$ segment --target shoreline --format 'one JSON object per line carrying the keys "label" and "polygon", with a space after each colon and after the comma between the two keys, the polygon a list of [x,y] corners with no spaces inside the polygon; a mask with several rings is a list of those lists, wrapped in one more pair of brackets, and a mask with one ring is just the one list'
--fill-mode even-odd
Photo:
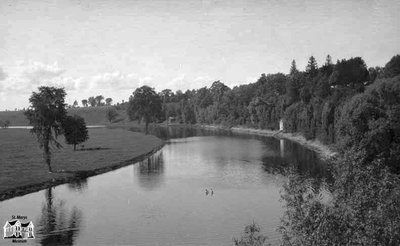
{"label": "shoreline", "polygon": [[54,187],[59,185],[81,180],[87,178],[98,175],[121,168],[127,166],[132,165],[136,163],[144,160],[148,157],[152,155],[164,147],[165,141],[159,139],[159,143],[154,145],[151,150],[141,154],[134,156],[130,158],[117,161],[105,166],[95,167],[91,169],[83,170],[78,170],[66,171],[62,169],[56,170],[51,173],[51,175],[59,175],[59,177],[55,177],[48,179],[44,181],[34,182],[21,186],[14,187],[2,190],[0,194],[0,202],[39,191],[47,188]]}
{"label": "shoreline", "polygon": [[242,127],[227,127],[215,125],[200,125],[200,124],[196,126],[207,129],[222,130],[229,130],[236,133],[272,137],[279,139],[286,139],[297,143],[309,149],[314,151],[324,160],[331,160],[338,156],[338,152],[334,151],[330,146],[324,144],[318,140],[307,140],[302,134],[298,133],[289,133],[276,130],[259,129]]}

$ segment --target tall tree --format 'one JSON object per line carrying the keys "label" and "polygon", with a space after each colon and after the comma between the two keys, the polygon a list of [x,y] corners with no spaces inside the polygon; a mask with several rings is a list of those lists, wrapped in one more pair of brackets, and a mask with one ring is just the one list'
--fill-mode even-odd
{"label": "tall tree", "polygon": [[74,101],[72,106],[74,107],[72,108],[78,107],[78,103],[76,99],[75,101]]}
{"label": "tall tree", "polygon": [[38,88],[39,92],[33,92],[31,97],[29,98],[30,106],[24,113],[28,120],[30,125],[32,125],[31,133],[36,135],[40,148],[44,148],[44,158],[50,172],[52,172],[51,163],[51,157],[50,144],[54,144],[57,148],[61,148],[61,144],[57,142],[57,137],[62,134],[62,123],[65,119],[67,114],[66,109],[65,98],[66,94],[64,88],[59,88],[42,86]]}
{"label": "tall tree", "polygon": [[366,65],[364,61],[361,57],[356,57],[348,60],[343,59],[336,64],[332,74],[330,77],[329,81],[331,85],[338,85],[347,86],[352,88],[359,87],[363,87],[365,82],[369,81],[369,73],[367,69]]}
{"label": "tall tree", "polygon": [[104,99],[104,96],[100,95],[96,96],[95,98],[97,106],[102,106],[103,102],[102,104],[102,100]]}
{"label": "tall tree", "polygon": [[291,65],[290,71],[290,75],[293,75],[299,72],[296,65],[296,62],[293,58]]}
{"label": "tall tree", "polygon": [[110,106],[113,100],[111,99],[113,98],[106,98],[106,105],[109,106]]}
{"label": "tall tree", "polygon": [[328,54],[326,58],[325,66],[326,64],[326,66],[330,66],[333,65],[331,56]]}
{"label": "tall tree", "polygon": [[384,70],[384,75],[387,79],[388,78],[394,77],[400,74],[400,55],[395,55],[397,56],[393,56],[389,62],[385,65]]}
{"label": "tall tree", "polygon": [[90,97],[89,96],[88,101],[91,107],[95,107],[96,105],[96,99],[94,97]]}
{"label": "tall tree", "polygon": [[315,59],[312,55],[309,59],[308,63],[306,67],[306,72],[312,77],[316,76],[318,72],[318,67],[316,59]]}
{"label": "tall tree", "polygon": [[158,94],[154,90],[154,89],[148,86],[143,86],[136,89],[133,94],[130,98],[129,103],[128,112],[127,112],[131,120],[135,119],[137,117],[144,119],[145,123],[146,135],[148,131],[148,125],[160,116],[161,112],[161,100]]}
{"label": "tall tree", "polygon": [[88,107],[88,100],[84,99],[82,101],[82,106],[84,107]]}
{"label": "tall tree", "polygon": [[84,142],[88,140],[89,139],[88,130],[85,123],[84,118],[81,117],[77,115],[73,115],[75,116],[67,116],[64,121],[63,124],[64,134],[67,144],[73,144],[74,146],[74,152],[76,149],[76,145]]}

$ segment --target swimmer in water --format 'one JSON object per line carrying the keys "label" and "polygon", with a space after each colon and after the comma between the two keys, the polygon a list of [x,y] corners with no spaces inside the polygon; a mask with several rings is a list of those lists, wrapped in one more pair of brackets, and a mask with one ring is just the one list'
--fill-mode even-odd
{"label": "swimmer in water", "polygon": [[206,195],[210,194],[209,193],[208,189],[205,190]]}

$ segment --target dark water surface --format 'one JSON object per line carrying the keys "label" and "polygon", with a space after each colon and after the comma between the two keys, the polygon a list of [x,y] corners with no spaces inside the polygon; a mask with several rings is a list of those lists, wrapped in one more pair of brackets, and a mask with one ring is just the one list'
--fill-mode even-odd
{"label": "dark water surface", "polygon": [[[13,215],[24,215],[34,223],[36,240],[28,240],[28,245],[55,245],[59,243],[66,245],[232,245],[232,237],[238,237],[246,225],[254,221],[259,224],[272,243],[277,244],[280,236],[276,230],[283,212],[280,191],[286,179],[283,173],[285,168],[292,167],[299,173],[314,178],[318,184],[327,172],[324,164],[315,153],[297,144],[284,140],[231,134],[231,133],[172,127],[174,128],[152,129],[153,133],[165,139],[170,139],[165,147],[145,161],[75,183],[67,184],[8,200],[0,203],[0,222],[4,224]],[[206,195],[205,190],[213,188],[214,194]],[[1,239],[0,244],[12,243]]]}

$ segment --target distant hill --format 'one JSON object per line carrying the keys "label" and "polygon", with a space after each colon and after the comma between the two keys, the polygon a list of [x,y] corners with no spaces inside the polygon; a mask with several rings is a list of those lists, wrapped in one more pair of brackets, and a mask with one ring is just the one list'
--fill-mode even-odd
{"label": "distant hill", "polygon": [[[110,106],[102,106],[100,107],[87,107],[73,108],[67,109],[69,115],[73,115],[75,114],[80,116],[84,118],[87,125],[101,125],[109,123],[106,117],[106,111]],[[23,111],[0,111],[0,121],[10,120],[10,126],[25,126],[29,125],[28,121],[24,115]],[[122,121],[129,121],[125,110],[118,110],[119,115],[115,121],[121,122]]]}

